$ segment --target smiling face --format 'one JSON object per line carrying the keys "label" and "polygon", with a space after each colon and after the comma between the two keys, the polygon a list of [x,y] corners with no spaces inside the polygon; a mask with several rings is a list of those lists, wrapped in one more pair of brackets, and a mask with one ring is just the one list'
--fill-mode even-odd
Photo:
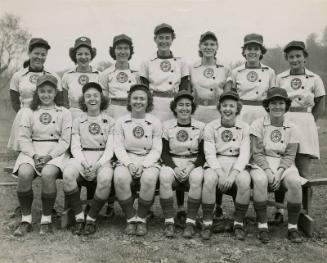
{"label": "smiling face", "polygon": [[305,66],[305,64],[306,58],[305,58],[303,50],[291,50],[286,54],[286,58],[289,64],[291,69],[294,70],[300,70],[304,68]]}
{"label": "smiling face", "polygon": [[84,96],[85,105],[86,105],[88,111],[93,110],[91,111],[100,110],[101,100],[101,94],[97,89],[93,88],[89,88],[84,94],[83,96]]}
{"label": "smiling face", "polygon": [[192,108],[192,101],[188,98],[184,98],[182,97],[177,101],[175,110],[176,114],[178,120],[188,120],[191,118]]}
{"label": "smiling face", "polygon": [[122,42],[116,45],[114,50],[116,58],[117,61],[122,62],[127,62],[129,60],[131,52],[130,49],[130,45],[126,43]]}
{"label": "smiling face", "polygon": [[229,98],[226,98],[221,101],[219,105],[219,111],[221,115],[222,119],[226,120],[231,121],[235,120],[237,113],[237,101],[233,99]]}
{"label": "smiling face", "polygon": [[168,33],[160,33],[156,35],[154,39],[157,45],[158,51],[161,52],[165,52],[170,51],[170,47],[171,47],[173,41],[173,37],[172,33],[166,32]]}
{"label": "smiling face", "polygon": [[47,57],[48,51],[46,48],[42,47],[34,47],[29,53],[30,67],[33,69],[37,70],[41,70],[43,67]]}
{"label": "smiling face", "polygon": [[255,63],[259,63],[260,59],[260,56],[262,56],[262,51],[259,44],[252,43],[247,45],[246,44],[244,51],[244,55],[248,63],[255,64]]}
{"label": "smiling face", "polygon": [[268,109],[270,117],[277,118],[283,117],[286,111],[286,103],[284,99],[280,98],[277,97],[277,98],[271,100],[268,105]]}
{"label": "smiling face", "polygon": [[46,83],[41,86],[37,88],[37,93],[42,105],[47,107],[52,106],[56,103],[54,101],[56,94],[56,89],[52,84]]}
{"label": "smiling face", "polygon": [[216,41],[212,39],[207,39],[203,41],[202,41],[199,46],[199,49],[202,54],[203,57],[213,57],[215,56],[218,49],[218,46],[217,41]]}
{"label": "smiling face", "polygon": [[133,92],[130,97],[130,103],[132,111],[133,112],[141,113],[145,113],[148,103],[148,99],[147,94],[145,91],[141,90],[137,90]]}
{"label": "smiling face", "polygon": [[90,62],[92,58],[90,49],[88,47],[80,46],[76,51],[76,61],[78,66],[83,67],[88,67]]}

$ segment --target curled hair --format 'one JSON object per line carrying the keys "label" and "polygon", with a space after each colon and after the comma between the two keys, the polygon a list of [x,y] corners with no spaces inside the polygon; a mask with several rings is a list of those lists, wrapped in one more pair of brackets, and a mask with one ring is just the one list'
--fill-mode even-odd
{"label": "curled hair", "polygon": [[[239,115],[242,109],[242,105],[243,106],[241,102],[242,101],[236,100],[235,99],[233,100],[237,102],[237,106],[236,115]],[[224,98],[223,100],[218,102],[217,107],[217,109],[220,113],[221,108],[221,104],[227,99],[229,98],[227,96],[225,100]]]}
{"label": "curled hair", "polygon": [[81,47],[85,47],[89,49],[91,54],[91,61],[93,60],[97,53],[96,48],[90,48],[89,46],[83,45],[78,46],[80,47],[75,48],[71,47],[69,50],[69,55],[72,61],[76,64],[77,64],[76,53],[77,53],[77,49],[79,49]]}
{"label": "curled hair", "polygon": [[[107,109],[109,105],[109,101],[108,97],[104,96],[105,95],[101,92],[100,91],[101,100],[100,107],[100,111],[106,110]],[[84,93],[79,99],[79,105],[80,109],[84,112],[87,112],[87,107],[85,103]]]}
{"label": "curled hair", "polygon": [[276,98],[272,98],[271,100],[264,100],[262,104],[265,109],[268,113],[270,112],[269,108],[269,104],[271,101],[280,99],[285,101],[286,104],[285,113],[288,112],[291,106],[292,101],[290,100],[285,99],[280,97],[274,97]]}
{"label": "curled hair", "polygon": [[155,33],[154,38],[156,38],[159,34],[164,33],[170,33],[172,36],[173,41],[176,37],[176,36],[175,32],[167,28],[164,28]]}
{"label": "curled hair", "polygon": [[[267,50],[264,46],[258,44],[258,45],[260,48],[262,54],[260,55],[259,60],[262,60],[264,54],[266,54]],[[244,58],[246,58],[245,54],[245,50],[246,48],[249,44],[248,45],[244,45],[242,48],[242,53],[241,53]]]}
{"label": "curled hair", "polygon": [[109,48],[109,53],[111,57],[115,60],[116,60],[115,50],[118,44],[123,43],[125,43],[129,45],[130,51],[130,55],[128,59],[129,60],[131,59],[133,54],[134,54],[134,48],[132,44],[129,41],[123,40],[116,42],[113,46]]}
{"label": "curled hair", "polygon": [[132,110],[131,103],[131,96],[133,92],[134,92],[138,90],[142,90],[142,91],[146,92],[147,96],[147,102],[146,113],[150,112],[152,111],[154,106],[153,103],[153,96],[150,90],[151,89],[146,89],[140,88],[142,89],[136,89],[131,93],[132,92],[128,92],[127,102],[127,106],[126,106],[128,111],[131,112]]}
{"label": "curled hair", "polygon": [[[33,95],[33,97],[32,101],[30,105],[31,110],[34,111],[38,109],[38,108],[41,104],[42,103],[41,100],[40,100],[37,92],[39,88],[43,86],[44,85],[37,87]],[[63,102],[61,97],[62,97],[60,93],[62,92],[58,91],[56,87],[52,86],[55,90],[56,88],[56,95],[54,99],[54,102],[56,106],[63,106]]]}
{"label": "curled hair", "polygon": [[288,59],[288,53],[293,50],[299,50],[303,52],[304,58],[307,58],[309,55],[307,51],[308,50],[304,50],[300,48],[292,47],[294,48],[290,48],[285,52],[284,53],[284,57],[287,61]]}
{"label": "curled hair", "polygon": [[[175,117],[177,117],[177,115],[176,110],[175,112],[178,103],[180,99],[184,98],[188,98],[186,97],[180,97],[177,101],[173,100],[170,103],[170,109]],[[192,111],[191,109],[191,115],[193,115],[197,107],[197,104],[193,101],[190,100],[191,102]]]}

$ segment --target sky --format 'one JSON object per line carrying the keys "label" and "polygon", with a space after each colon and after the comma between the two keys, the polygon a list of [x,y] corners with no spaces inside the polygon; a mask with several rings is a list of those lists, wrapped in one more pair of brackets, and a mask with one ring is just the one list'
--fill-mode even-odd
{"label": "sky", "polygon": [[86,36],[91,38],[93,46],[97,48],[97,55],[92,63],[95,67],[99,61],[112,61],[108,51],[114,36],[118,34],[124,33],[132,37],[135,53],[131,61],[131,67],[137,70],[142,60],[150,56],[157,50],[153,38],[153,31],[155,26],[163,22],[171,24],[176,32],[176,36],[172,48],[174,55],[184,57],[189,64],[198,60],[198,46],[200,35],[209,30],[216,33],[219,43],[219,50],[217,56],[219,63],[226,64],[242,60],[241,51],[244,35],[255,32],[263,35],[265,46],[269,48],[279,46],[283,47],[291,40],[305,40],[309,34],[315,32],[320,36],[327,25],[327,0],[247,0],[243,1],[229,0],[151,0],[30,0],[0,0],[0,17],[6,12],[20,17],[23,26],[35,37],[44,37],[52,47],[49,52],[46,64],[49,69],[60,71],[74,66],[68,55],[69,48],[73,46],[75,39],[81,36]]}

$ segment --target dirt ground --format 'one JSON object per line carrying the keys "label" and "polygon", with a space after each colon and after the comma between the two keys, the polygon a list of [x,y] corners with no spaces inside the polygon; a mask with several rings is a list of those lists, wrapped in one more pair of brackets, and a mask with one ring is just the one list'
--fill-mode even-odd
{"label": "dirt ground", "polygon": [[[218,263],[233,262],[240,262],[245,263],[260,262],[288,263],[327,262],[327,188],[322,186],[314,188],[312,212],[311,216],[315,219],[316,229],[314,236],[310,238],[305,237],[303,244],[292,244],[286,238],[286,225],[278,227],[271,227],[272,241],[266,245],[261,244],[256,237],[256,225],[254,221],[254,215],[252,205],[248,213],[247,224],[247,239],[243,242],[234,240],[230,233],[214,234],[209,242],[202,242],[198,232],[192,240],[184,240],[179,229],[175,239],[166,239],[163,235],[163,217],[157,197],[154,208],[155,217],[149,221],[149,234],[145,237],[130,237],[122,233],[126,225],[120,209],[116,203],[116,215],[113,219],[100,218],[98,231],[93,237],[77,237],[72,235],[69,230],[63,230],[58,227],[53,235],[42,237],[38,235],[38,224],[41,212],[40,201],[40,184],[37,179],[34,184],[35,201],[33,207],[33,232],[23,238],[12,237],[12,227],[15,222],[10,216],[17,203],[14,186],[0,186],[0,263],[23,262],[31,263],[74,262],[152,262],[165,263],[176,262],[180,263],[189,262],[214,262]],[[3,172],[3,168],[14,163],[15,154],[7,153],[5,147],[8,136],[9,122],[5,120],[0,120],[0,182],[15,181],[12,177]],[[313,178],[326,177],[327,163],[327,118],[320,121],[321,160],[315,161],[312,173]],[[57,210],[62,210],[63,202],[62,183],[58,181],[58,196],[56,206]],[[224,200],[224,209],[230,216],[233,210],[231,198],[227,196]]]}

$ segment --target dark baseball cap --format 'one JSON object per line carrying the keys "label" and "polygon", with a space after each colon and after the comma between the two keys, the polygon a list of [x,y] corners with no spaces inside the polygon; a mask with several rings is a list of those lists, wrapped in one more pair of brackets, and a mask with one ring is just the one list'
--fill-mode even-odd
{"label": "dark baseball cap", "polygon": [[45,40],[41,38],[32,38],[29,43],[29,50],[31,50],[35,47],[43,47],[47,49],[48,51],[51,47],[46,40]]}
{"label": "dark baseball cap", "polygon": [[129,93],[132,93],[137,90],[141,90],[148,91],[149,89],[149,87],[147,85],[143,84],[139,84],[141,83],[132,85],[131,86],[129,90]]}
{"label": "dark baseball cap", "polygon": [[130,44],[132,44],[132,39],[128,36],[125,34],[121,34],[116,36],[113,38],[113,45],[114,45],[118,42],[122,41],[127,42]]}
{"label": "dark baseball cap", "polygon": [[76,49],[80,47],[81,46],[85,46],[90,48],[91,50],[92,48],[91,39],[87,37],[81,36],[83,37],[80,37],[75,40],[74,49]]}
{"label": "dark baseball cap", "polygon": [[186,90],[182,90],[177,93],[176,94],[174,97],[174,101],[176,102],[181,98],[185,97],[190,99],[192,102],[194,99],[194,97],[190,91]]}
{"label": "dark baseball cap", "polygon": [[204,40],[211,39],[215,39],[213,40],[218,41],[217,37],[216,36],[213,32],[209,31],[208,31],[204,33],[200,36],[200,43],[204,41]]}
{"label": "dark baseball cap", "polygon": [[171,25],[164,23],[160,23],[162,24],[157,25],[154,30],[154,33],[155,35],[159,33],[160,31],[165,30],[170,31],[168,32],[174,33],[174,31]]}
{"label": "dark baseball cap", "polygon": [[302,41],[290,41],[292,42],[288,43],[284,49],[285,54],[286,53],[291,50],[298,49],[305,51],[306,51],[305,43]]}
{"label": "dark baseball cap", "polygon": [[225,91],[221,94],[219,98],[219,102],[220,102],[225,99],[228,98],[233,99],[237,101],[241,100],[240,99],[239,95],[236,90],[232,89],[231,90]]}
{"label": "dark baseball cap", "polygon": [[243,46],[253,43],[258,44],[261,46],[263,46],[263,36],[259,34],[253,33],[249,34],[247,34],[244,38],[244,42]]}
{"label": "dark baseball cap", "polygon": [[39,76],[36,83],[36,86],[39,87],[44,84],[47,83],[48,83],[55,87],[56,88],[57,88],[58,80],[56,77],[50,74],[44,74],[40,76]]}
{"label": "dark baseball cap", "polygon": [[263,99],[263,105],[267,105],[269,102],[270,101],[275,98],[280,98],[285,100],[286,101],[291,101],[290,98],[289,98],[286,90],[282,88],[278,87],[275,87],[268,89],[267,93],[267,97],[264,101]]}
{"label": "dark baseball cap", "polygon": [[101,85],[99,83],[93,82],[89,82],[83,86],[82,90],[83,94],[88,90],[88,89],[93,88],[97,90],[101,93],[103,92],[102,89]]}

